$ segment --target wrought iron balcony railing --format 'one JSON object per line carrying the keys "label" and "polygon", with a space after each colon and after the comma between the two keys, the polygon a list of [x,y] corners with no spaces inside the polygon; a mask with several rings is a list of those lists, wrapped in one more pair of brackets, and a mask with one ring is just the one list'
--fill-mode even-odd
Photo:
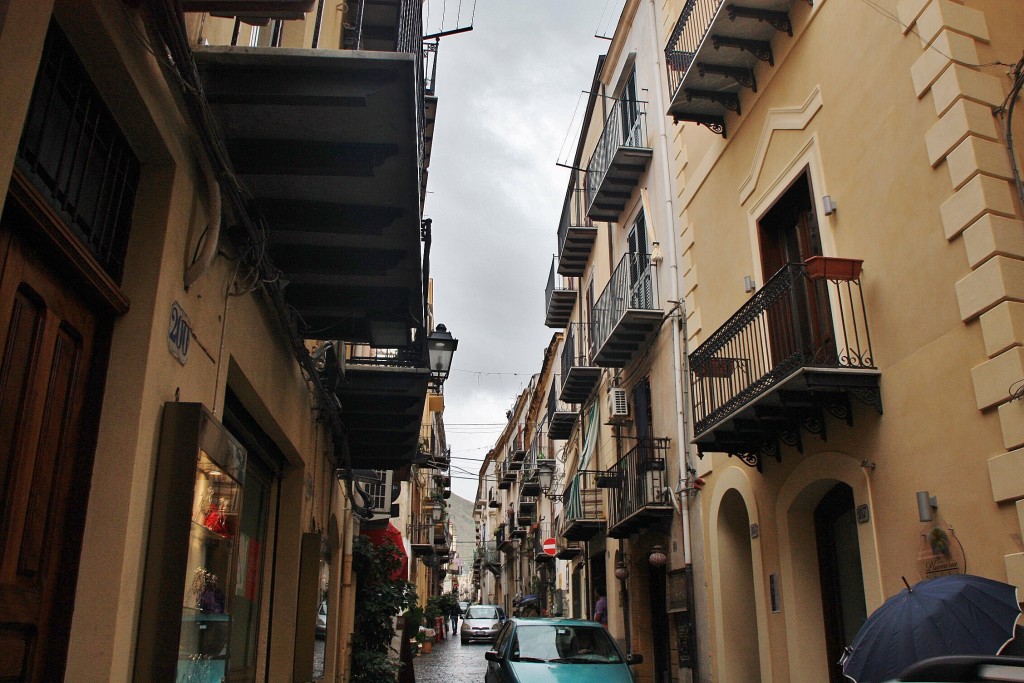
{"label": "wrought iron balcony railing", "polygon": [[676,23],[665,50],[666,65],[670,95],[674,95],[682,83],[683,77],[693,61],[694,56],[710,28],[713,20],[724,0],[687,0]]}
{"label": "wrought iron balcony railing", "polygon": [[592,360],[593,349],[591,345],[593,325],[589,323],[571,323],[566,328],[561,357],[561,375],[562,381],[559,397],[562,401],[572,404],[585,403],[600,381],[601,369]]}
{"label": "wrought iron balcony railing", "polygon": [[[646,115],[646,102],[624,99],[614,101],[608,116],[601,136],[586,166],[586,180],[585,184],[588,215],[597,220],[617,220],[618,214],[624,207],[632,190],[652,156],[647,140]],[[611,213],[605,215],[600,204],[600,199],[608,199]]]}
{"label": "wrought iron balcony railing", "polygon": [[560,534],[569,540],[590,540],[605,526],[606,521],[603,492],[597,487],[597,478],[602,472],[583,469],[571,478],[563,494],[563,522]]}
{"label": "wrought iron balcony railing", "polygon": [[558,256],[554,255],[545,290],[545,326],[557,329],[565,327],[568,323],[578,295],[576,278],[560,275],[558,267]]}
{"label": "wrought iron balcony railing", "polygon": [[574,172],[574,184],[568,191],[558,228],[558,271],[562,276],[583,276],[593,243],[596,238],[597,230],[591,218],[587,214],[587,204],[586,189],[580,180],[578,172]]}
{"label": "wrought iron balcony railing", "polygon": [[578,417],[578,406],[563,401],[559,398],[562,384],[560,375],[555,375],[548,396],[547,408],[548,434],[551,439],[563,440],[568,438]]}
{"label": "wrought iron balcony railing", "polygon": [[592,315],[591,340],[591,357],[596,365],[602,367],[625,367],[661,325],[663,315],[659,295],[656,269],[649,254],[630,252],[623,256],[594,306]]}
{"label": "wrought iron balcony railing", "polygon": [[410,533],[410,544],[415,552],[431,551],[434,544],[435,524],[430,512],[413,515]]}
{"label": "wrought iron balcony railing", "polygon": [[[764,399],[770,395],[777,404],[790,395],[773,396],[783,387],[800,389],[809,396],[846,391],[871,394],[869,403],[880,410],[881,406],[877,390],[877,376],[860,277],[860,261],[816,257],[805,263],[789,263],[770,278],[758,292],[689,356],[696,441],[708,443],[716,427],[753,405],[762,414],[768,411]],[[848,268],[845,273],[833,270],[838,267]]]}
{"label": "wrought iron balcony railing", "polygon": [[617,475],[617,486],[611,489],[609,500],[609,536],[623,538],[649,523],[652,519],[672,516],[673,504],[662,496],[667,483],[667,460],[670,442],[668,438],[643,437],[635,440],[635,444],[608,472]]}

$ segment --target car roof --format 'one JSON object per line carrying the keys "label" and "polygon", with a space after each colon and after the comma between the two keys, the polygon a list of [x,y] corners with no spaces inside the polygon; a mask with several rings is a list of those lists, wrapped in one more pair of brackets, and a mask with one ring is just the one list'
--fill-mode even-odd
{"label": "car roof", "polygon": [[516,624],[521,625],[539,624],[548,625],[585,626],[604,628],[603,625],[595,621],[557,617],[512,617],[510,621]]}

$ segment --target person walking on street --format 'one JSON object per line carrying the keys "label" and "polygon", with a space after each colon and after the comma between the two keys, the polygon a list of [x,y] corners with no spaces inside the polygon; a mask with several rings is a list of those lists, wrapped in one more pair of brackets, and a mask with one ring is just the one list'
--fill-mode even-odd
{"label": "person walking on street", "polygon": [[594,615],[594,619],[607,628],[608,618],[606,592],[602,586],[595,587],[595,592],[598,597],[595,604]]}
{"label": "person walking on street", "polygon": [[454,636],[458,631],[458,619],[462,612],[460,607],[456,602],[451,608],[449,615],[450,620],[451,624],[451,632]]}

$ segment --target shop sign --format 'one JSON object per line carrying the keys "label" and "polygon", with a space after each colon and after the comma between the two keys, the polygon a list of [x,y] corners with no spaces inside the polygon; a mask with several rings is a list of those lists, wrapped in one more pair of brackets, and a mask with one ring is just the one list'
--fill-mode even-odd
{"label": "shop sign", "polygon": [[929,525],[921,534],[921,542],[918,563],[919,572],[922,579],[928,579],[951,574],[960,574],[964,573],[965,560],[963,550],[952,528],[945,528],[940,525]]}

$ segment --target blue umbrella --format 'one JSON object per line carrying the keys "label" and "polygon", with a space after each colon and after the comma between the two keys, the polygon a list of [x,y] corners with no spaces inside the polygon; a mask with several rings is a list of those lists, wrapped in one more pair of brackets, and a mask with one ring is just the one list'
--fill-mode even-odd
{"label": "blue umbrella", "polygon": [[844,675],[859,683],[878,683],[895,678],[907,667],[926,658],[947,655],[995,655],[1013,636],[1015,622],[1021,613],[1014,586],[973,575],[949,575],[921,582],[891,597],[869,617],[859,631],[842,662]]}

